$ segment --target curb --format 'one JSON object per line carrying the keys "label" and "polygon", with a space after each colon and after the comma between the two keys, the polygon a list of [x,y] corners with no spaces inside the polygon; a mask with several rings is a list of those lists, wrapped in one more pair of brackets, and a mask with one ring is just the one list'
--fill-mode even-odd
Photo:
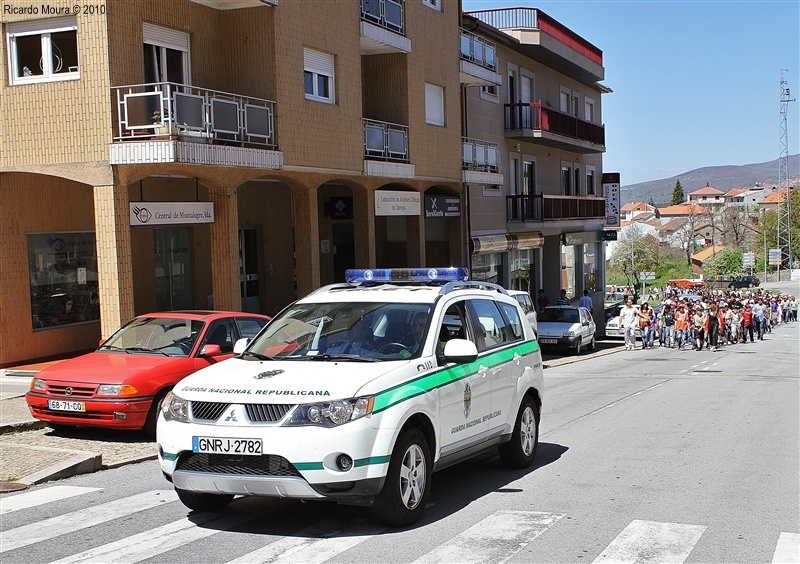
{"label": "curb", "polygon": [[4,424],[0,425],[0,435],[9,433],[20,432],[39,429],[47,427],[47,423],[39,420],[33,420],[31,421],[17,422]]}
{"label": "curb", "polygon": [[62,461],[42,470],[21,478],[17,482],[28,486],[69,477],[80,474],[91,473],[98,471],[102,469],[102,455],[98,453],[86,452],[79,454],[82,451],[67,451],[76,453],[76,455],[66,460]]}

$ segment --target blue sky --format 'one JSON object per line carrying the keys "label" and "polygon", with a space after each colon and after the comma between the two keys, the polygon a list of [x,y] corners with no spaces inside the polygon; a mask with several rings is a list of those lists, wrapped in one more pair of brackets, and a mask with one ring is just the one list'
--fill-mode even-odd
{"label": "blue sky", "polygon": [[793,98],[788,110],[788,153],[800,154],[800,4],[797,0],[775,1],[599,1],[463,0],[464,11],[522,6],[537,7],[604,51],[605,83],[614,93],[602,95],[603,120],[607,129],[603,170],[620,172],[622,186],[669,177],[703,166],[750,164],[775,160],[780,155],[780,80],[782,68]]}

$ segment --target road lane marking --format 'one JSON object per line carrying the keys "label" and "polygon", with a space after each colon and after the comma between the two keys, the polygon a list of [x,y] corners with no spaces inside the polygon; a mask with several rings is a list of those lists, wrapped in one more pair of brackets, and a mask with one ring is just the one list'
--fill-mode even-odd
{"label": "road lane marking", "polygon": [[173,490],[155,490],[80,510],[67,513],[59,516],[35,522],[28,525],[0,532],[0,553],[41,542],[50,540],[58,536],[84,529],[169,502],[176,501],[177,497]]}
{"label": "road lane marking", "polygon": [[800,534],[794,533],[787,533],[783,532],[780,536],[772,560],[772,564],[797,564],[800,560]]}
{"label": "road lane marking", "polygon": [[361,519],[343,524],[341,518],[333,518],[321,522],[302,530],[291,536],[287,536],[262,548],[243,555],[227,563],[234,564],[274,562],[301,562],[305,564],[317,564],[332,559],[345,551],[385,531],[386,527],[371,523],[366,523]]}
{"label": "road lane marking", "polygon": [[594,561],[594,563],[639,564],[679,564],[684,562],[705,530],[707,526],[634,520],[618,535]]}
{"label": "road lane marking", "polygon": [[97,491],[102,491],[102,488],[68,486],[54,486],[20,494],[10,497],[4,497],[0,498],[0,514],[4,514],[54,502],[76,496]]}
{"label": "road lane marking", "polygon": [[192,515],[156,528],[70,556],[56,562],[61,563],[84,562],[112,562],[116,564],[132,564],[161,554],[238,526],[257,517],[259,512],[249,509],[240,511],[222,510]]}
{"label": "road lane marking", "polygon": [[417,563],[457,562],[461,563],[482,562],[506,562],[521,550],[531,541],[538,537],[565,515],[541,512],[504,510],[496,512],[415,561]]}

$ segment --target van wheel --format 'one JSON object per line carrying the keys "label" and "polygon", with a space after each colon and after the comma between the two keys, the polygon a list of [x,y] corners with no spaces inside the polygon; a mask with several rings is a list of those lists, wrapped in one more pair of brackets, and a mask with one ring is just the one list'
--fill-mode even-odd
{"label": "van wheel", "polygon": [[373,509],[378,519],[388,525],[400,527],[410,525],[419,519],[426,504],[430,488],[430,481],[432,468],[428,445],[422,432],[416,428],[408,428],[402,432],[393,451],[384,486],[375,499]]}
{"label": "van wheel", "polygon": [[508,467],[518,469],[527,468],[533,463],[538,447],[539,408],[530,396],[526,396],[521,404],[510,440],[499,447],[499,452],[502,463]]}
{"label": "van wheel", "polygon": [[229,494],[215,494],[192,492],[175,488],[175,490],[180,500],[186,507],[195,511],[202,512],[212,511],[224,508],[233,500],[234,496]]}

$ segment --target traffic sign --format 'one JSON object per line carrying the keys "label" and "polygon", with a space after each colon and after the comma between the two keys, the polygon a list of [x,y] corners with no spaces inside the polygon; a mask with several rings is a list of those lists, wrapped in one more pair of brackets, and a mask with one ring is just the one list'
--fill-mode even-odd
{"label": "traffic sign", "polygon": [[753,268],[755,264],[755,254],[751,252],[747,252],[742,254],[743,268]]}
{"label": "traffic sign", "polygon": [[651,271],[649,272],[640,272],[638,277],[642,280],[654,280],[656,277],[655,272]]}
{"label": "traffic sign", "polygon": [[769,249],[769,265],[780,265],[782,262],[781,253],[781,249]]}

